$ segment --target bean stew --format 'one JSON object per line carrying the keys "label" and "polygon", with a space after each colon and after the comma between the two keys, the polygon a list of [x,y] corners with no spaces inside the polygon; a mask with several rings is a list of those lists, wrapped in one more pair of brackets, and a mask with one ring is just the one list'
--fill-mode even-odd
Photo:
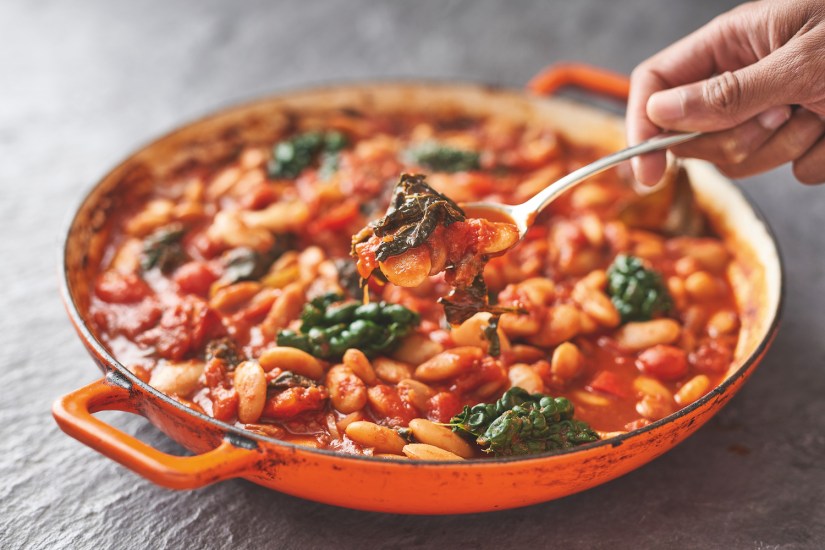
{"label": "bean stew", "polygon": [[[384,217],[401,174],[419,174],[429,187],[456,203],[476,201],[522,202],[559,177],[609,151],[576,145],[542,125],[514,124],[496,118],[440,117],[406,113],[382,114],[343,111],[324,117],[296,117],[275,143],[240,143],[221,163],[192,161],[159,181],[148,180],[110,222],[105,252],[96,271],[89,312],[96,332],[118,360],[141,379],[192,409],[254,432],[293,443],[343,452],[405,459],[456,460],[553,451],[609,437],[650,424],[699,399],[721,382],[730,367],[739,334],[739,318],[727,272],[732,255],[717,235],[677,236],[635,224],[626,209],[639,199],[623,173],[614,169],[576,187],[543,212],[525,237],[501,255],[481,229],[499,225],[455,218],[405,247],[392,247],[392,237],[369,235],[355,261],[349,254],[363,227]],[[490,308],[448,321],[440,298],[448,295],[458,271],[469,289],[481,280],[487,286],[479,294]],[[482,271],[483,277],[461,275],[464,264]],[[388,276],[371,276],[381,260]],[[380,246],[391,252],[376,259]]]}

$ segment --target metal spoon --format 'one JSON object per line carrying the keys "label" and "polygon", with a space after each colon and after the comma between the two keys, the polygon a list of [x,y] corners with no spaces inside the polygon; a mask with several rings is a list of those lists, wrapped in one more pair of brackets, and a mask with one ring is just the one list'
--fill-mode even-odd
{"label": "metal spoon", "polygon": [[522,204],[508,205],[490,202],[461,203],[461,207],[469,217],[485,218],[491,221],[508,222],[516,225],[519,235],[519,240],[523,238],[539,213],[564,192],[592,176],[600,173],[638,155],[665,149],[688,141],[700,136],[700,132],[679,134],[660,135],[602,158],[574,171],[553,183]]}

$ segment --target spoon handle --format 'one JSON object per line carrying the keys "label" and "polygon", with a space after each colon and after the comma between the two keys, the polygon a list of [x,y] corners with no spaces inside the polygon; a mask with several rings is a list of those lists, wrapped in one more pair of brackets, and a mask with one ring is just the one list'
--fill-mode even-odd
{"label": "spoon handle", "polygon": [[585,179],[615,166],[638,155],[669,148],[673,146],[693,139],[701,135],[701,132],[660,135],[602,158],[592,163],[578,169],[558,180],[516,208],[523,211],[537,214],[566,190]]}

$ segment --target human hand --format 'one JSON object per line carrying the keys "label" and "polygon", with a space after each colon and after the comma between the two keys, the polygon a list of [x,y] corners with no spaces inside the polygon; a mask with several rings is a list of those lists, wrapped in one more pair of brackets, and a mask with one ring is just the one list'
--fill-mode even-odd
{"label": "human hand", "polygon": [[[825,177],[825,0],[764,0],[742,5],[718,17],[703,27],[640,64],[632,73],[627,118],[628,142],[632,145],[665,131],[703,131],[711,134],[671,149],[678,156],[701,158],[713,162],[729,177],[746,177],[792,161],[795,178],[804,183],[824,183]],[[664,152],[634,158],[633,171],[641,183],[653,186],[661,177],[665,168]]]}

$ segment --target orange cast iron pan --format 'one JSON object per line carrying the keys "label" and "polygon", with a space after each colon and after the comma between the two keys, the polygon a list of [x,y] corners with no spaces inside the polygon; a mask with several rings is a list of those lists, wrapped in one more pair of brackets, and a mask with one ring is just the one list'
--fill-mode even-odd
{"label": "orange cast iron pan", "polygon": [[[766,351],[775,333],[782,294],[782,271],[775,243],[765,223],[733,185],[706,163],[691,160],[684,163],[698,202],[716,230],[728,243],[735,256],[730,273],[741,315],[742,330],[733,365],[723,383],[697,402],[647,427],[560,453],[456,462],[406,461],[347,455],[294,445],[249,432],[195,412],[137,379],[101,344],[88,321],[90,276],[106,241],[107,219],[135,174],[147,170],[158,175],[194,155],[206,155],[220,147],[223,140],[266,135],[268,119],[283,115],[284,109],[305,111],[351,108],[382,111],[445,110],[473,115],[495,114],[519,121],[536,119],[565,134],[572,141],[619,149],[624,144],[621,119],[592,107],[556,97],[543,97],[571,84],[625,100],[628,86],[626,77],[584,66],[568,64],[546,70],[529,83],[530,93],[466,84],[419,82],[348,84],[289,93],[226,110],[181,128],[138,151],[100,181],[80,205],[69,228],[64,251],[63,295],[70,318],[105,377],[59,399],[53,406],[53,415],[64,432],[157,484],[176,489],[192,489],[237,476],[282,492],[321,502],[363,510],[419,514],[453,514],[506,509],[563,497],[595,486],[634,470],[675,446],[709,420],[740,388]],[[152,448],[94,417],[96,411],[119,410],[142,415],[195,456],[174,457]]]}

